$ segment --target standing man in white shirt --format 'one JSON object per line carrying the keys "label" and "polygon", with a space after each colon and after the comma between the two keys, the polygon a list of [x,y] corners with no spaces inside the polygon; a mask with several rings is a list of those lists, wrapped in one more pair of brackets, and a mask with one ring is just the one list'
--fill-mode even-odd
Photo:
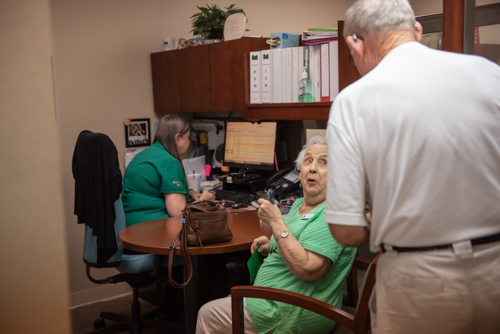
{"label": "standing man in white shirt", "polygon": [[[481,57],[434,50],[420,44],[422,30],[407,0],[357,0],[346,12],[344,36],[362,78],[343,90],[334,101],[327,126],[328,155],[334,160],[328,167],[328,188],[325,218],[335,239],[343,245],[357,246],[369,243],[372,252],[384,251],[378,262],[376,287],[371,302],[372,318],[380,333],[500,333],[500,66]],[[366,220],[364,214],[365,198],[371,202],[371,222]]]}

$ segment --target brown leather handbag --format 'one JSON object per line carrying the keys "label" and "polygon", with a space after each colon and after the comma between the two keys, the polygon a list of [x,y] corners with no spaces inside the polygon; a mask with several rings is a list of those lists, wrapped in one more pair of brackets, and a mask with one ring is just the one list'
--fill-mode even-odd
{"label": "brown leather handbag", "polygon": [[[173,287],[182,288],[188,284],[192,276],[192,265],[188,250],[188,246],[201,246],[209,244],[226,242],[232,239],[233,235],[227,224],[227,214],[225,206],[218,202],[204,201],[193,203],[188,203],[183,211],[182,228],[175,242],[169,248],[169,262],[168,267],[169,275],[169,282]],[[172,263],[175,250],[178,240],[180,240],[180,248],[186,270],[186,282],[182,283],[175,282],[172,277]]]}

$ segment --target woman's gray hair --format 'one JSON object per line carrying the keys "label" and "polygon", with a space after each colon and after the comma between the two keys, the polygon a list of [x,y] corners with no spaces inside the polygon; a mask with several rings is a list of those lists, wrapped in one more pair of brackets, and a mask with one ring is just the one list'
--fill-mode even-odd
{"label": "woman's gray hair", "polygon": [[407,30],[405,29],[415,30],[415,16],[408,0],[357,0],[347,9],[345,17],[345,23],[343,32],[344,38],[355,33],[360,34],[374,35],[382,32],[394,30]]}
{"label": "woman's gray hair", "polygon": [[323,145],[327,146],[326,139],[324,136],[315,136],[311,138],[307,141],[307,142],[303,147],[298,156],[295,162],[296,169],[300,171],[304,158],[306,152],[308,148],[316,144]]}

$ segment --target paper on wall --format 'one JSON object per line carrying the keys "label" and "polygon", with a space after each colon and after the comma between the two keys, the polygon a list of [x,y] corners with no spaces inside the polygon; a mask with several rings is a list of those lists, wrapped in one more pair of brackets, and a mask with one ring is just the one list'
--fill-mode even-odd
{"label": "paper on wall", "polygon": [[215,131],[208,131],[208,148],[209,150],[213,150],[217,149],[218,146],[224,143],[225,132],[224,130],[220,130],[218,135]]}

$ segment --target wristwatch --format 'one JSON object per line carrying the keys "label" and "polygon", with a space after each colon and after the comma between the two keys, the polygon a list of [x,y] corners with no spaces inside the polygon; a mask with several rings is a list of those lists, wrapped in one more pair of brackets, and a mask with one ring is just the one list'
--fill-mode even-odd
{"label": "wristwatch", "polygon": [[276,241],[277,244],[281,239],[288,237],[291,234],[290,231],[284,231],[280,233],[279,237]]}

